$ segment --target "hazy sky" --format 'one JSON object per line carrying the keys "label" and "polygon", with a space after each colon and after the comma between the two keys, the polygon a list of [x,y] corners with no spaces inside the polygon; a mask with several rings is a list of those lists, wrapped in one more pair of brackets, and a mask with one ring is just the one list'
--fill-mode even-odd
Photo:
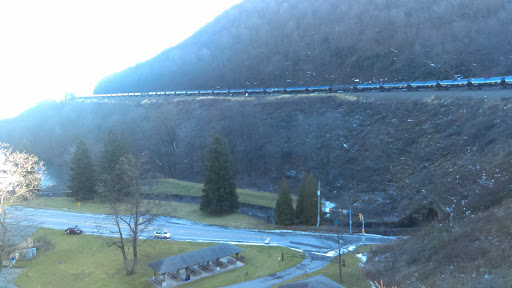
{"label": "hazy sky", "polygon": [[103,77],[150,58],[167,48],[178,44],[227,9],[242,0],[200,0],[116,1],[107,0],[99,1],[64,1],[40,0],[22,1],[0,1],[0,119],[13,117],[38,102],[49,99],[62,99],[65,92],[72,92],[76,94],[91,94],[97,81]]}

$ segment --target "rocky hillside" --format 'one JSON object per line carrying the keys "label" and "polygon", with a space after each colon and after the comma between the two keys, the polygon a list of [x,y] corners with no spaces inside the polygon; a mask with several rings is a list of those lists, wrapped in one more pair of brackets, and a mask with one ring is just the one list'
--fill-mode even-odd
{"label": "rocky hillside", "polygon": [[485,77],[512,74],[512,38],[505,35],[512,35],[512,6],[510,0],[441,0],[421,1],[399,0],[305,0],[297,1],[275,0],[245,0],[224,13],[183,42],[142,63],[105,78],[98,83],[94,93],[106,93],[205,89],[344,84],[352,84],[356,78],[362,82],[377,81],[452,79],[457,75],[465,77]]}
{"label": "rocky hillside", "polygon": [[366,275],[371,279],[379,283],[383,282],[386,287],[509,287],[512,282],[511,266],[512,248],[512,204],[510,198],[502,203],[482,212],[468,214],[449,221],[439,221],[424,226],[409,238],[400,240],[396,243],[391,245],[383,245],[375,247],[368,257],[365,269]]}
{"label": "rocky hillside", "polygon": [[304,172],[312,172],[322,183],[324,197],[343,207],[364,212],[367,219],[381,221],[400,221],[402,226],[414,225],[426,218],[431,220],[437,217],[447,219],[460,215],[474,215],[500,202],[510,191],[512,122],[511,90],[495,90],[438,92],[434,91],[379,93],[288,96],[269,98],[215,98],[160,100],[137,102],[93,102],[47,103],[28,111],[16,118],[0,122],[0,140],[37,154],[47,162],[48,172],[62,183],[66,183],[73,146],[79,138],[85,139],[93,155],[99,156],[108,129],[114,129],[124,137],[134,153],[144,160],[146,178],[172,177],[185,180],[202,181],[204,156],[213,136],[220,135],[229,143],[238,186],[273,191],[282,177],[286,177],[293,189]]}

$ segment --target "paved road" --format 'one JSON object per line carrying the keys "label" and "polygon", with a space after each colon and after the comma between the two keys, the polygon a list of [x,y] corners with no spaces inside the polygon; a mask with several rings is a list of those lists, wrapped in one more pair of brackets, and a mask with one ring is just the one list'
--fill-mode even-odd
{"label": "paved road", "polygon": [[321,256],[311,252],[312,251],[304,251],[306,255],[306,259],[298,265],[288,269],[279,272],[274,274],[263,277],[240,283],[235,284],[228,286],[223,287],[226,288],[248,288],[271,287],[271,286],[305,274],[313,272],[320,269],[324,267],[332,261],[331,257],[327,256]]}
{"label": "paved road", "polygon": [[[246,282],[243,287],[267,287],[272,285],[321,268],[329,263],[331,257],[321,256],[337,248],[337,239],[335,235],[286,231],[265,231],[230,228],[203,224],[176,218],[158,216],[151,225],[152,229],[144,232],[140,238],[150,238],[154,229],[165,228],[172,234],[172,240],[185,241],[192,241],[242,243],[266,245],[276,245],[304,251],[309,257],[299,265],[284,271],[265,277]],[[12,215],[16,215],[23,219],[24,224],[63,230],[71,226],[78,225],[87,234],[110,236],[117,236],[111,216],[105,215],[18,207],[8,212]],[[343,247],[356,246],[363,244],[384,243],[392,242],[394,238],[371,235],[352,235],[343,235],[342,240]],[[128,228],[124,227],[124,233],[128,233]],[[237,285],[229,287],[242,287]],[[315,256],[313,260],[310,256]]]}

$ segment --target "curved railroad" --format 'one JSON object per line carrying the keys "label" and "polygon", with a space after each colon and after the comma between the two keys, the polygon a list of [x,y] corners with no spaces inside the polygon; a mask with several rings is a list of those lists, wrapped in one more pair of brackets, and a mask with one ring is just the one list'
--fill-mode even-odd
{"label": "curved railroad", "polygon": [[480,89],[489,87],[512,88],[512,76],[497,76],[499,77],[479,78],[474,78],[450,80],[417,81],[411,82],[367,83],[351,85],[341,85],[309,86],[297,87],[264,88],[200,90],[161,91],[155,92],[139,92],[108,94],[98,94],[77,96],[71,95],[66,96],[67,100],[79,99],[131,97],[159,97],[188,96],[192,97],[203,96],[270,96],[286,94],[328,93],[376,91],[384,92],[393,91],[415,91],[427,89],[444,90],[455,88]]}

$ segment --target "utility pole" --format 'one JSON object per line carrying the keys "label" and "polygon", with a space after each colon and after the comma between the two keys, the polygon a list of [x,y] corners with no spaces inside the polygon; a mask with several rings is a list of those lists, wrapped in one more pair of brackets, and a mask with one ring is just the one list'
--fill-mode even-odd
{"label": "utility pole", "polygon": [[318,199],[318,214],[317,223],[317,227],[319,227],[320,221],[321,202],[320,197],[320,182],[319,180],[318,185],[317,197]]}
{"label": "utility pole", "polygon": [[352,234],[352,227],[351,212],[351,207],[350,209],[349,215],[350,219],[349,221],[350,225],[350,234]]}
{"label": "utility pole", "polygon": [[364,215],[361,213],[359,213],[359,218],[361,222],[362,220],[362,233],[365,234],[364,221]]}

